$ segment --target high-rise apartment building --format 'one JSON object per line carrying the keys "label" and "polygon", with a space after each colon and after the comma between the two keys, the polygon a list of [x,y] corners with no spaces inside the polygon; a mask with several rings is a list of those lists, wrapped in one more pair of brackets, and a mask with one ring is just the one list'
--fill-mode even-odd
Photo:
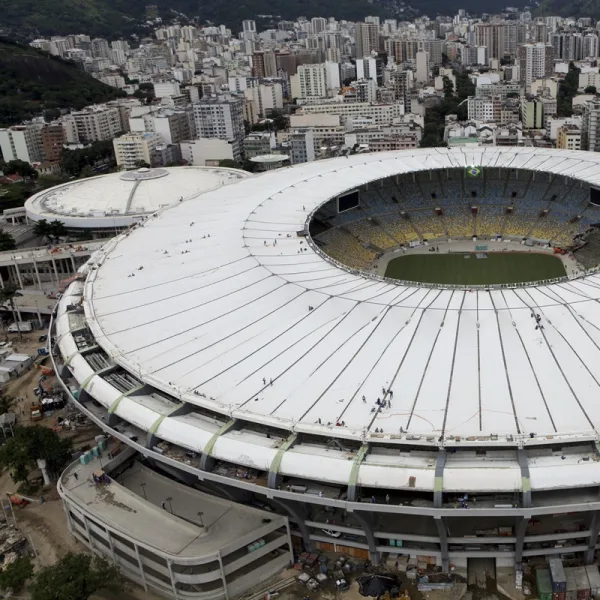
{"label": "high-rise apartment building", "polygon": [[390,74],[390,86],[393,91],[394,101],[403,101],[407,111],[410,111],[410,91],[412,83],[410,72],[397,69]]}
{"label": "high-rise apartment building", "polygon": [[228,98],[202,99],[199,103],[193,105],[197,138],[214,138],[234,142],[234,150],[237,155],[243,154],[243,141],[245,136],[244,121],[244,100]]}
{"label": "high-rise apartment building", "polygon": [[276,110],[281,110],[283,107],[283,95],[281,83],[275,83],[263,84],[253,87],[249,87],[243,92],[246,99],[254,104],[253,110],[258,116],[263,117],[269,116]]}
{"label": "high-rise apartment building", "polygon": [[112,139],[117,134],[123,130],[122,125],[120,112],[117,107],[108,107],[100,105],[101,106],[91,106],[81,111],[73,112],[63,118],[68,121],[72,121],[77,132],[78,141],[82,143],[87,143]]}
{"label": "high-rise apartment building", "polygon": [[21,160],[28,163],[41,162],[43,159],[43,154],[41,136],[41,126],[35,123],[31,124],[14,126],[0,130],[0,147],[4,161]]}
{"label": "high-rise apartment building", "polygon": [[65,132],[61,123],[45,125],[41,130],[41,140],[43,157],[45,161],[55,163],[59,161],[61,156],[66,139]]}
{"label": "high-rise apartment building", "polygon": [[91,41],[91,52],[93,58],[103,58],[110,59],[111,57],[110,47],[108,41],[102,38],[96,38]]}
{"label": "high-rise apartment building", "polygon": [[252,62],[252,73],[254,77],[261,78],[272,78],[277,77],[277,66],[274,52],[270,51],[257,51],[253,53]]}
{"label": "high-rise apartment building", "polygon": [[297,164],[315,161],[314,140],[314,134],[311,128],[294,131],[290,136],[290,154],[291,164]]}
{"label": "high-rise apartment building", "polygon": [[327,19],[320,17],[315,17],[311,19],[312,31],[313,34],[318,34],[324,32],[327,28]]}
{"label": "high-rise apartment building", "polygon": [[129,133],[113,140],[113,144],[115,152],[115,158],[118,166],[127,170],[137,168],[141,162],[151,165],[153,152],[163,142],[157,133]]}
{"label": "high-rise apartment building", "polygon": [[572,32],[556,32],[551,35],[549,41],[554,49],[554,54],[557,59],[561,59],[567,61],[573,61],[582,59],[584,50],[583,37],[581,34]]}
{"label": "high-rise apartment building", "polygon": [[299,65],[296,77],[299,96],[303,98],[314,97],[327,97],[327,72],[325,64],[309,64],[307,65]]}
{"label": "high-rise apartment building", "polygon": [[374,51],[379,51],[379,28],[377,24],[373,23],[358,23],[356,23],[355,30],[356,58],[361,58],[368,56]]}
{"label": "high-rise apartment building", "polygon": [[520,79],[525,85],[531,85],[532,81],[551,76],[553,72],[554,48],[550,45],[539,43],[537,44],[526,44],[519,47],[518,51],[518,55]]}
{"label": "high-rise apartment building", "polygon": [[600,152],[600,100],[596,99],[586,103],[583,108],[581,147],[582,150]]}
{"label": "high-rise apartment building", "polygon": [[475,44],[479,46],[486,46],[488,49],[489,58],[498,59],[508,55],[515,55],[517,51],[519,27],[523,26],[512,22],[493,22],[491,23],[477,23],[475,26]]}

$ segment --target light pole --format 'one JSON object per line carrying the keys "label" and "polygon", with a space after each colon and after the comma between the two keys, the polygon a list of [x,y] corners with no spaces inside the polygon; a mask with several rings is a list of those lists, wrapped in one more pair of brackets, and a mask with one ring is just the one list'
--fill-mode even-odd
{"label": "light pole", "polygon": [[146,491],[145,493],[146,482],[142,482],[141,481],[140,486],[142,489],[143,495],[145,500],[147,500]]}
{"label": "light pole", "polygon": [[172,501],[172,497],[167,497],[165,501],[169,503],[169,507],[171,514],[173,514],[171,502]]}
{"label": "light pole", "polygon": [[202,518],[204,514],[202,511],[198,511],[197,514],[200,520],[200,524],[203,528],[204,527],[203,518]]}

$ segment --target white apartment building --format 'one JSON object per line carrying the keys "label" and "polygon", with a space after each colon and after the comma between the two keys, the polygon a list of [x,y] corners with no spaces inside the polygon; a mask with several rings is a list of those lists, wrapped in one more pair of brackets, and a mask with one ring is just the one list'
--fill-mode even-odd
{"label": "white apartment building", "polygon": [[600,74],[597,69],[595,71],[581,72],[579,76],[579,87],[585,89],[586,87],[593,86],[600,90]]}
{"label": "white apartment building", "polygon": [[535,44],[526,44],[518,47],[518,58],[520,77],[521,81],[528,87],[534,80],[552,75],[553,71],[554,50],[552,46],[541,43]]}
{"label": "white apartment building", "polygon": [[185,141],[180,144],[182,160],[189,165],[198,166],[211,166],[218,165],[219,161],[224,160],[233,160],[238,161],[240,158],[239,146],[235,142],[213,138],[202,138],[195,140],[189,140]]}
{"label": "white apartment building", "polygon": [[418,51],[416,55],[416,80],[419,82],[427,82],[429,79],[429,54],[424,51]]}
{"label": "white apartment building", "polygon": [[[304,98],[309,97],[326,98],[328,94],[327,77],[327,70],[324,64],[305,64],[298,67],[297,75],[291,77],[292,91],[294,97],[294,91],[298,92],[296,97]],[[296,83],[296,90],[294,89]]]}
{"label": "white apartment building", "polygon": [[283,90],[280,83],[271,83],[267,84],[261,84],[255,87],[246,88],[244,91],[244,97],[254,104],[253,109],[254,114],[264,117],[269,115],[275,110],[279,110],[283,108]]}
{"label": "white apartment building", "polygon": [[366,79],[377,80],[377,62],[375,58],[362,58],[356,60],[356,78],[360,80],[361,79]]}
{"label": "white apartment building", "polygon": [[325,113],[333,115],[339,115],[343,125],[348,119],[365,118],[369,119],[372,123],[386,125],[390,124],[404,115],[405,109],[404,104],[401,102],[390,104],[379,104],[364,102],[353,102],[351,103],[337,102],[305,105],[295,115],[304,115]]}
{"label": "white apartment building", "polygon": [[42,125],[33,123],[31,124],[14,126],[0,130],[0,146],[3,158],[7,162],[14,160],[21,160],[30,163],[41,162],[43,157],[41,133]]}
{"label": "white apartment building", "polygon": [[315,161],[314,140],[313,130],[309,129],[302,130],[294,131],[290,136],[289,140],[290,146],[290,157],[292,165]]}
{"label": "white apartment building", "polygon": [[127,170],[137,168],[139,162],[142,161],[150,165],[152,152],[163,142],[157,133],[129,133],[113,140],[116,161],[118,166]]}
{"label": "white apartment building", "polygon": [[64,117],[64,121],[71,121],[74,125],[77,132],[78,142],[85,143],[100,141],[112,139],[123,130],[122,122],[120,112],[117,107],[109,107],[102,105],[91,106],[81,111],[74,112]]}
{"label": "white apartment building", "polygon": [[153,82],[155,97],[158,98],[162,98],[174,96],[181,94],[180,85],[178,81],[164,81],[160,82]]}
{"label": "white apartment building", "polygon": [[196,131],[193,111],[190,108],[186,109],[157,109],[144,113],[138,114],[129,118],[129,124],[132,132],[147,132],[159,134],[164,144],[176,144],[184,140],[194,139],[196,136]]}
{"label": "white apartment building", "polygon": [[326,82],[328,90],[339,90],[341,86],[340,68],[340,64],[336,61],[325,61],[326,77]]}
{"label": "white apartment building", "polygon": [[468,120],[473,120],[486,122],[499,121],[499,115],[502,103],[500,97],[495,96],[491,97],[468,97]]}

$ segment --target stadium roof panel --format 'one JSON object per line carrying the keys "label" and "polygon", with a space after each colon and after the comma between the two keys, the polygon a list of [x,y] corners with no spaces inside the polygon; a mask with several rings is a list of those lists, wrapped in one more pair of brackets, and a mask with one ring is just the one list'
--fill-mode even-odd
{"label": "stadium roof panel", "polygon": [[128,227],[145,216],[193,194],[206,192],[249,176],[246,172],[240,170],[210,167],[191,167],[144,169],[102,175],[81,180],[77,180],[42,191],[28,199],[25,205],[28,218],[37,221],[42,219],[51,220],[59,219],[69,228],[95,228]]}
{"label": "stadium roof panel", "polygon": [[[600,156],[590,153],[518,148],[468,149],[431,149],[360,155],[285,168],[189,199],[155,216],[106,244],[99,268],[91,271],[85,284],[84,303],[88,323],[99,344],[121,365],[139,378],[179,398],[234,417],[322,435],[378,440],[409,433],[435,444],[440,436],[482,437],[514,435],[593,436],[600,421],[600,275],[552,285],[487,291],[414,287],[386,281],[336,265],[296,232],[304,230],[312,213],[327,200],[367,182],[412,170],[474,166],[530,169],[578,177],[591,184],[600,179]],[[378,412],[374,404],[384,389],[393,389],[390,407]],[[536,329],[532,313],[541,314],[544,330]]]}

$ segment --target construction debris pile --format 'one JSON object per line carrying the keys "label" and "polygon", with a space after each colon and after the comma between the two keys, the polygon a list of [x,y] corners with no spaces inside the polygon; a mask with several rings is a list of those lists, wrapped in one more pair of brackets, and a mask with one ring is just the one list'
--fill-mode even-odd
{"label": "construction debris pile", "polygon": [[0,570],[4,571],[8,565],[16,561],[19,557],[23,555],[27,548],[27,538],[17,529],[11,525],[7,525],[5,521],[0,527],[0,557],[2,561],[0,564]]}
{"label": "construction debris pile", "polygon": [[314,591],[323,586],[332,587],[340,592],[349,589],[349,575],[363,572],[367,566],[366,561],[358,559],[342,556],[333,561],[323,554],[310,553],[304,552],[299,556],[298,560],[294,565],[295,569],[302,572],[297,578],[299,582],[306,586],[309,591]]}

